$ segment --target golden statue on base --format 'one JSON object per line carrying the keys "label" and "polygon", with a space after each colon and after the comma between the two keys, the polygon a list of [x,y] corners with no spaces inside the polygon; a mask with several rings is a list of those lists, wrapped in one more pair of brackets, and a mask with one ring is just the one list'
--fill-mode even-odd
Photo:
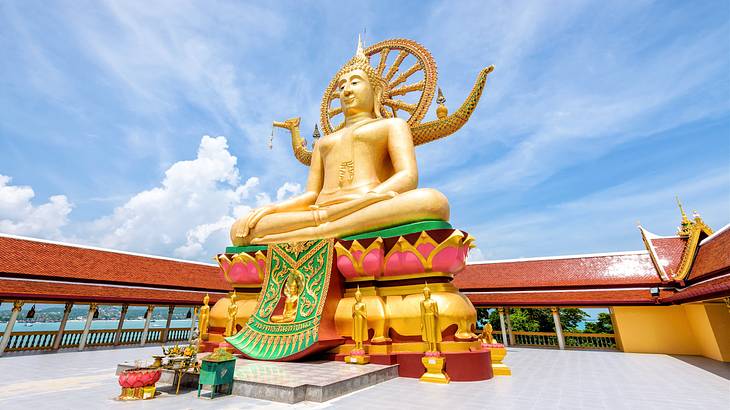
{"label": "golden statue on base", "polygon": [[226,326],[225,335],[226,337],[234,335],[236,330],[236,326],[235,323],[238,310],[237,301],[237,295],[235,289],[230,298],[230,304],[228,308],[228,318]]}
{"label": "golden statue on base", "polygon": [[494,344],[497,342],[496,341],[493,337],[493,328],[491,324],[487,323],[483,328],[481,333],[478,338],[479,341],[483,344]]}
{"label": "golden statue on base", "polygon": [[282,315],[275,315],[270,318],[271,322],[278,323],[287,323],[292,322],[296,319],[299,296],[303,290],[304,284],[304,278],[301,272],[295,269],[291,269],[284,287],[284,294],[286,298]]}
{"label": "golden statue on base", "polygon": [[365,364],[369,363],[369,356],[367,356],[363,345],[364,341],[368,340],[368,333],[367,310],[366,304],[362,300],[362,294],[358,286],[355,296],[355,303],[352,308],[352,315],[353,323],[352,336],[355,346],[345,358],[345,362],[356,364]]}
{"label": "golden statue on base", "polygon": [[[429,52],[414,41],[398,39],[379,43],[378,49],[368,49],[371,55],[380,52],[381,60],[377,68],[372,68],[359,40],[356,54],[335,76],[325,92],[321,112],[323,129],[326,133],[310,152],[306,150],[306,142],[299,137],[299,118],[273,124],[292,131],[292,146],[298,159],[310,166],[305,193],[287,200],[255,209],[235,222],[231,229],[231,241],[236,246],[336,237],[424,220],[449,220],[449,206],[447,198],[435,189],[418,189],[418,174],[414,146],[451,134],[460,128],[468,119],[476,105],[492,66],[483,70],[469,98],[459,110],[451,116],[420,125],[435,92],[436,66]],[[413,54],[419,63],[396,77],[398,66],[408,54]],[[397,61],[388,71],[384,71],[389,50],[399,50]],[[421,92],[421,97],[416,105],[397,98],[411,92]],[[424,79],[412,84],[402,85],[411,75],[423,70]],[[345,119],[333,128],[330,119],[342,114]],[[411,117],[398,118],[398,110],[406,111]],[[331,103],[339,98],[340,107],[330,108]]]}
{"label": "golden statue on base", "polygon": [[439,319],[438,303],[431,298],[431,291],[427,284],[423,290],[424,300],[420,302],[421,312],[421,320],[422,340],[427,343],[427,352],[438,352],[438,343],[442,342],[442,337],[438,319]]}
{"label": "golden statue on base", "polygon": [[207,340],[208,336],[208,328],[209,324],[210,312],[209,300],[210,298],[207,293],[203,299],[204,304],[200,307],[198,323],[199,333],[200,340]]}
{"label": "golden statue on base", "polygon": [[358,285],[358,288],[355,294],[355,300],[356,302],[353,306],[353,340],[355,343],[355,350],[364,350],[363,342],[368,340],[367,306],[362,300],[362,294]]}

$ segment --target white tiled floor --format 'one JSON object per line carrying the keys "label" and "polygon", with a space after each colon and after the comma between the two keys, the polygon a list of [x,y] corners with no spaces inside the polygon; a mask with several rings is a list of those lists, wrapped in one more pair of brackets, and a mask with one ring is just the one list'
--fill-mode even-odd
{"label": "white tiled floor", "polygon": [[159,347],[144,348],[10,357],[0,358],[0,409],[85,409],[89,408],[164,409],[193,409],[210,408],[223,409],[278,408],[421,409],[480,409],[487,408],[542,409],[546,408],[575,409],[581,408],[634,409],[727,409],[730,402],[730,380],[696,366],[709,364],[714,373],[727,374],[730,365],[694,358],[690,360],[663,355],[581,351],[568,351],[510,348],[505,363],[512,368],[514,375],[482,382],[454,383],[447,385],[426,384],[413,379],[397,378],[325,403],[300,403],[292,406],[233,396],[210,399],[197,399],[195,391],[188,391],[176,396],[163,387],[163,394],[151,401],[121,402],[113,400],[120,393],[114,372],[117,363],[147,357],[158,352]]}

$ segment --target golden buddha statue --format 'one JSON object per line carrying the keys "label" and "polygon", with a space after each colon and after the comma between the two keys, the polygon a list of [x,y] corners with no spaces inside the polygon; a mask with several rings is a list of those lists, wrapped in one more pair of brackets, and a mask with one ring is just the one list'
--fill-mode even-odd
{"label": "golden buddha statue", "polygon": [[493,337],[493,328],[491,324],[487,323],[483,328],[481,334],[480,334],[478,339],[481,343],[486,344],[492,344],[496,342]]}
{"label": "golden buddha statue", "polygon": [[358,286],[355,296],[355,303],[352,309],[353,326],[352,337],[355,344],[355,350],[364,350],[363,342],[368,339],[367,306],[362,300],[362,294]]}
{"label": "golden buddha statue", "polygon": [[422,340],[428,344],[427,351],[430,352],[438,352],[438,343],[442,341],[441,330],[439,326],[439,314],[437,302],[431,298],[431,291],[427,284],[423,290],[424,300],[420,302],[421,314],[421,326]]}
{"label": "golden buddha statue", "polygon": [[284,294],[286,298],[282,315],[275,315],[270,318],[271,322],[278,323],[287,323],[292,322],[296,319],[299,296],[303,290],[303,285],[304,279],[302,273],[295,269],[291,269],[284,287]]}
{"label": "golden buddha statue", "polygon": [[390,90],[389,83],[372,67],[359,42],[356,55],[337,73],[334,94],[339,98],[344,121],[340,127],[322,138],[315,146],[311,154],[306,192],[282,202],[257,208],[235,222],[231,230],[231,241],[237,246],[306,240],[319,238],[336,237],[423,220],[449,220],[449,206],[447,198],[435,189],[418,189],[418,172],[411,128],[406,121],[386,112],[382,105],[396,90]]}
{"label": "golden buddha statue", "polygon": [[225,336],[231,336],[235,334],[236,328],[235,323],[238,310],[237,301],[237,295],[235,289],[230,298],[230,304],[228,307],[228,318],[225,332]]}
{"label": "golden buddha statue", "polygon": [[199,336],[201,340],[207,340],[210,312],[209,300],[210,298],[207,293],[203,299],[204,303],[199,312],[198,326],[199,330]]}

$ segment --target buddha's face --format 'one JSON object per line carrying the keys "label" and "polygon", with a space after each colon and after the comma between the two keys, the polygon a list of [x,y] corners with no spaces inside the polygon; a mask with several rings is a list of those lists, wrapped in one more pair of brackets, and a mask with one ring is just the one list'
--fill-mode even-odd
{"label": "buddha's face", "polygon": [[425,299],[429,299],[431,295],[430,289],[426,288],[423,291],[423,292]]}
{"label": "buddha's face", "polygon": [[290,280],[287,282],[287,286],[289,290],[292,294],[297,293],[298,289],[298,285],[296,281],[297,280]]}
{"label": "buddha's face", "polygon": [[356,69],[345,74],[340,77],[337,84],[341,105],[345,116],[347,116],[363,112],[371,113],[374,109],[374,91],[364,70]]}

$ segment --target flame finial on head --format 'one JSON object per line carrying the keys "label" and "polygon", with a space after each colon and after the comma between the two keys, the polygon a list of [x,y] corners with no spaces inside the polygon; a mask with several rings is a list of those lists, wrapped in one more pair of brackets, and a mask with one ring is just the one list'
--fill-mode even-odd
{"label": "flame finial on head", "polygon": [[362,36],[358,34],[358,42],[356,51],[355,56],[355,58],[367,58],[364,53],[363,45],[361,37]]}
{"label": "flame finial on head", "polygon": [[383,90],[387,90],[387,82],[377,74],[376,70],[370,65],[370,61],[364,51],[362,40],[360,35],[358,35],[358,40],[356,52],[354,56],[340,69],[336,75],[337,78],[353,70],[360,69],[366,73],[369,81],[373,87],[380,86]]}

